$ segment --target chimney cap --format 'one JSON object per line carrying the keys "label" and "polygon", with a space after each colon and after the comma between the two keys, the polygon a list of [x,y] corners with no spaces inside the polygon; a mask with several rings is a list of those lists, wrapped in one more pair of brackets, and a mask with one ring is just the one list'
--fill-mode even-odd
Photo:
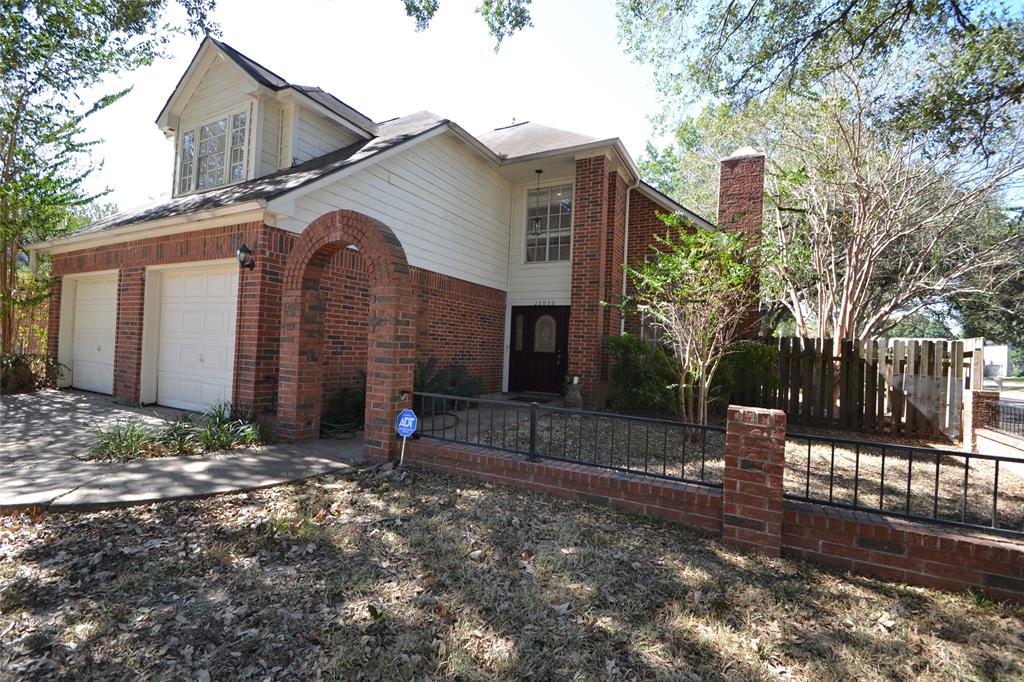
{"label": "chimney cap", "polygon": [[739,159],[742,158],[760,156],[765,156],[764,152],[759,151],[752,146],[747,145],[738,148],[729,156],[721,160],[723,161]]}

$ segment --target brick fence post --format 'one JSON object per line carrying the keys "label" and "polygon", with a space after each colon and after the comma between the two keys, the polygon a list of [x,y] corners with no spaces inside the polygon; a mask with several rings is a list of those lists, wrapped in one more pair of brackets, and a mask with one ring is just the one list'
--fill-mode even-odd
{"label": "brick fence post", "polygon": [[999,392],[986,390],[964,390],[963,422],[964,420],[963,447],[973,452],[977,452],[977,431],[994,423],[998,416]]}
{"label": "brick fence post", "polygon": [[786,414],[780,410],[737,406],[729,406],[727,413],[725,457],[723,480],[723,513],[722,534],[724,543],[770,556],[780,556],[782,541]]}

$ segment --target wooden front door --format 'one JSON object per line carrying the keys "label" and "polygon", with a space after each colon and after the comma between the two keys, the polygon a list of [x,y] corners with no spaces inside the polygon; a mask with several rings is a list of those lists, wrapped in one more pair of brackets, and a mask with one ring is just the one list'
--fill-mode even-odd
{"label": "wooden front door", "polygon": [[569,306],[530,306],[512,308],[510,348],[509,391],[532,391],[554,393],[562,393],[566,373],[567,363]]}

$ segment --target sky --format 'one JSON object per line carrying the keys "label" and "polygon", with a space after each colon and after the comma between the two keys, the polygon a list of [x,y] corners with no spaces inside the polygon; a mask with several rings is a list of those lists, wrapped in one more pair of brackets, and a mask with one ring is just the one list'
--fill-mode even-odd
{"label": "sky", "polygon": [[[481,17],[474,10],[480,0],[442,0],[430,28],[418,33],[400,0],[219,0],[213,17],[223,31],[220,39],[291,82],[321,87],[376,121],[425,109],[450,119],[477,135],[497,127],[529,120],[602,138],[620,137],[633,157],[638,159],[653,131],[648,118],[660,109],[650,67],[633,63],[618,43],[614,0],[548,0],[532,5],[533,26],[507,39],[498,53]],[[87,121],[87,138],[103,140],[95,149],[104,166],[87,181],[89,192],[112,190],[106,198],[123,210],[170,196],[174,148],[153,122],[201,42],[183,35],[171,39],[167,59],[106,82],[86,96],[97,96],[131,85],[132,93]],[[173,2],[169,20],[183,24],[184,17]]]}

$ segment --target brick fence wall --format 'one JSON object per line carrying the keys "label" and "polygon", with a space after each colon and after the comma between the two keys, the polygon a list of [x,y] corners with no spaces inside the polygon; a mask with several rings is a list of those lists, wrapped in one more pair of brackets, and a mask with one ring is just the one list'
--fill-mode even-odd
{"label": "brick fence wall", "polygon": [[524,456],[423,438],[409,442],[405,460],[414,465],[655,516],[700,528],[722,537],[727,544],[772,556],[786,556],[823,563],[856,573],[951,591],[977,590],[996,598],[1024,602],[1024,543],[982,532],[892,518],[876,514],[783,500],[783,473],[785,442],[785,414],[776,410],[730,406],[727,419],[725,465],[722,488],[660,479],[559,461],[528,461]]}

